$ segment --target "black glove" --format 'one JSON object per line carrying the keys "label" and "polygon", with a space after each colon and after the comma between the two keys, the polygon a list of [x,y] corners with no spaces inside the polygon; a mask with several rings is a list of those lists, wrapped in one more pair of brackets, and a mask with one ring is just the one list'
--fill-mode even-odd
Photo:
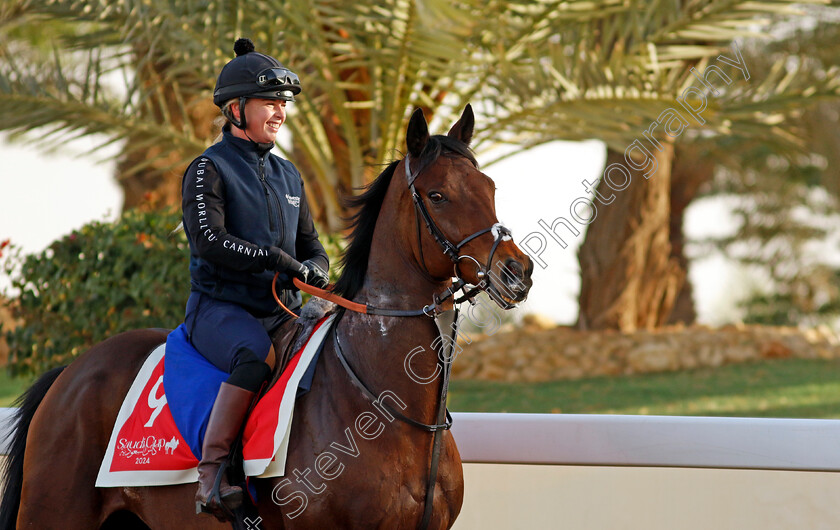
{"label": "black glove", "polygon": [[317,264],[311,260],[306,260],[300,264],[300,269],[294,273],[302,282],[317,288],[323,289],[327,287],[329,283],[329,275]]}

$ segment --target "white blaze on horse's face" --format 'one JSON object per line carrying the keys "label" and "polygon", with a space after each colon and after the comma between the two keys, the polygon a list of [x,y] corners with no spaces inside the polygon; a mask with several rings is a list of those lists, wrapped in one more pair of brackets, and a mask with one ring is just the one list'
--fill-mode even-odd
{"label": "white blaze on horse's face", "polygon": [[[421,237],[419,260],[434,277],[456,276],[471,284],[483,287],[499,305],[506,309],[525,299],[530,288],[533,263],[512,241],[509,230],[498,222],[495,209],[495,185],[489,177],[478,170],[468,146],[473,134],[474,116],[468,105],[461,117],[445,137],[430,137],[425,119],[419,109],[413,114],[409,124],[406,140],[409,154],[406,160],[406,176],[409,188],[417,193],[416,214],[423,217],[428,229]],[[424,160],[423,155],[430,159],[435,153],[440,153],[435,160]]]}

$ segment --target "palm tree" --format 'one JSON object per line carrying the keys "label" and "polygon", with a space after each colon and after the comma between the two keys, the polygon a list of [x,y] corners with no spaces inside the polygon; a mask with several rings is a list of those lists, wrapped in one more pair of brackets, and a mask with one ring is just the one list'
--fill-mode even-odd
{"label": "palm tree", "polygon": [[[770,26],[759,22],[757,17],[774,15],[796,20],[790,5],[784,2],[653,2],[637,3],[601,2],[598,9],[574,14],[574,3],[552,12],[541,27],[550,45],[545,49],[524,48],[507,65],[506,81],[515,88],[500,95],[508,114],[502,118],[513,132],[528,133],[529,142],[538,143],[542,138],[563,139],[601,138],[608,144],[607,167],[621,163],[630,172],[632,184],[620,193],[599,181],[595,190],[600,198],[590,204],[599,210],[580,211],[578,223],[573,221],[574,213],[562,208],[557,219],[545,219],[561,240],[587,233],[578,255],[582,274],[578,327],[628,330],[657,327],[666,323],[685,284],[686,263],[681,251],[682,212],[715,168],[704,155],[708,150],[707,138],[728,138],[747,143],[759,142],[780,154],[805,151],[805,143],[789,130],[785,120],[807,105],[840,96],[838,77],[800,77],[802,70],[782,57],[758,77],[730,66],[738,51],[731,46],[732,38],[761,35]],[[664,134],[661,113],[670,107],[688,115],[678,101],[686,88],[694,86],[707,93],[702,123],[695,119],[677,140]],[[646,178],[626,160],[626,151],[637,141],[649,151],[636,165],[657,169]],[[716,74],[709,74],[711,81],[724,90],[714,94],[696,77],[723,65],[729,84]],[[513,48],[501,35],[493,40],[503,49]],[[554,244],[548,229],[542,230],[547,244]],[[659,127],[645,137],[652,123]],[[638,147],[632,154],[645,155]],[[729,62],[720,65],[722,54]]]}
{"label": "palm tree", "polygon": [[[731,139],[712,140],[709,147],[716,152],[717,169],[705,189],[706,194],[725,194],[740,199],[733,212],[739,221],[735,234],[701,243],[713,243],[729,258],[747,267],[763,280],[754,286],[756,291],[744,303],[746,321],[784,325],[811,325],[835,321],[840,312],[840,273],[831,253],[825,251],[836,232],[833,221],[840,211],[840,102],[836,99],[817,103],[800,111],[789,123],[796,128],[808,147],[808,153],[779,154],[760,144],[737,143]],[[805,84],[818,82],[822,79],[837,79],[840,69],[837,58],[840,51],[840,9],[823,12],[805,27],[780,27],[783,37],[746,57],[757,72],[770,71],[781,56],[797,66],[797,80]],[[703,252],[710,246],[700,245]]]}
{"label": "palm tree", "polygon": [[[689,68],[703,69],[735,39],[748,33],[757,16],[788,9],[792,1],[627,2],[622,0],[519,2],[378,0],[352,2],[267,0],[260,2],[179,2],[123,0],[101,3],[60,0],[7,0],[0,10],[0,109],[6,117],[0,129],[22,133],[40,128],[72,135],[100,134],[123,147],[117,177],[126,189],[126,207],[134,205],[146,189],[169,201],[177,201],[181,169],[212,139],[210,90],[236,36],[249,35],[259,48],[300,72],[306,89],[288,122],[293,142],[283,150],[306,174],[316,217],[328,232],[340,229],[342,212],[338,197],[365,183],[381,164],[397,156],[409,108],[422,106],[434,124],[448,122],[469,101],[487,118],[472,145],[481,155],[504,143],[517,152],[552,140],[600,138],[610,147],[609,160],[623,160],[623,151],[693,80]],[[673,142],[663,137],[657,177],[619,197],[599,222],[590,225],[582,251],[581,326],[630,328],[662,324],[685,275],[670,257],[668,200]],[[777,123],[784,110],[810,100],[814,94],[795,86],[760,89],[757,97],[737,97],[746,90],[736,87],[708,105],[706,131],[766,138],[787,147],[796,142]]]}
{"label": "palm tree", "polygon": [[126,208],[137,205],[149,191],[168,204],[178,201],[181,174],[186,164],[206,147],[216,132],[210,126],[217,111],[209,100],[217,72],[231,57],[232,42],[243,33],[253,38],[259,50],[279,58],[302,75],[306,92],[292,111],[296,116],[287,123],[294,141],[285,151],[304,171],[312,185],[316,217],[328,231],[340,230],[342,213],[338,197],[364,184],[379,165],[396,155],[404,121],[411,106],[423,106],[432,114],[452,86],[463,76],[453,74],[465,55],[456,28],[440,30],[447,12],[446,2],[387,1],[354,3],[269,1],[248,3],[144,2],[127,0],[104,3],[65,1],[8,1],[0,11],[0,108],[9,119],[0,124],[0,130],[22,133],[44,128],[49,132],[38,136],[52,142],[59,131],[66,137],[99,134],[123,146],[116,174],[126,193]]}

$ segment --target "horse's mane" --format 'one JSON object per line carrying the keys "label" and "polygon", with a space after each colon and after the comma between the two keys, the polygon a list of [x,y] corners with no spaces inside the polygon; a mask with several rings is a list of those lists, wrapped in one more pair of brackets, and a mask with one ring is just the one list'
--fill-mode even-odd
{"label": "horse's mane", "polygon": [[[362,287],[367,270],[368,260],[375,227],[387,190],[390,184],[396,168],[400,161],[396,160],[390,163],[386,169],[370,184],[362,188],[363,192],[356,196],[343,198],[344,205],[349,209],[358,209],[348,219],[352,231],[348,239],[348,244],[340,262],[343,269],[341,274],[332,291],[351,300]],[[415,170],[417,174],[430,165],[441,155],[449,152],[467,158],[474,166],[478,167],[477,161],[468,146],[460,141],[444,135],[436,135],[430,137],[420,157],[419,164]]]}
{"label": "horse's mane", "polygon": [[362,286],[366,272],[371,243],[377,218],[395,170],[400,161],[393,161],[377,178],[368,185],[362,188],[363,192],[357,196],[345,197],[342,202],[349,209],[358,208],[358,210],[348,218],[352,231],[348,239],[348,243],[341,259],[342,272],[332,291],[350,300]]}

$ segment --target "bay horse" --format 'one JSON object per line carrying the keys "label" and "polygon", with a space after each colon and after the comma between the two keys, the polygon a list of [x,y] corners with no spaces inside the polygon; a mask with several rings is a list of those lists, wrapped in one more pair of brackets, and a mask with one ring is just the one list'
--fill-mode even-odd
{"label": "bay horse", "polygon": [[[432,377],[442,364],[432,345],[442,336],[431,315],[399,316],[347,312],[340,318],[320,355],[311,391],[296,402],[285,477],[255,480],[260,521],[254,528],[417,528],[424,515],[432,454],[432,434],[394,417],[393,411],[422,424],[435,425],[444,377]],[[333,290],[347,299],[398,310],[425,308],[456,280],[481,287],[506,309],[527,296],[533,264],[513,242],[496,218],[493,181],[479,170],[469,147],[475,121],[469,104],[447,135],[431,136],[421,109],[412,113],[406,135],[407,157],[391,163],[361,194],[349,200],[356,209],[342,274]],[[146,356],[167,338],[163,330],[134,330],[117,335],[92,347],[68,366],[48,372],[32,385],[17,413],[0,516],[1,528],[66,529],[147,528],[210,529],[231,527],[209,516],[194,514],[195,483],[149,487],[95,488],[94,483],[122,400]],[[428,528],[449,528],[458,516],[463,498],[463,473],[457,447],[449,431],[443,429]],[[353,379],[351,373],[378,397],[372,401]],[[339,360],[342,353],[349,370]]]}

